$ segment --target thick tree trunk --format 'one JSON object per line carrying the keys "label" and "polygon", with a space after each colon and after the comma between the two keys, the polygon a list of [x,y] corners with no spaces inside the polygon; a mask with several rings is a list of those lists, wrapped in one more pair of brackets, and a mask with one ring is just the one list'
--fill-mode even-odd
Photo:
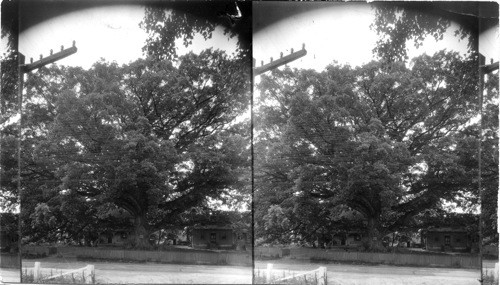
{"label": "thick tree trunk", "polygon": [[365,249],[369,251],[384,251],[385,249],[382,243],[382,239],[383,237],[382,233],[379,230],[379,223],[378,218],[374,217],[369,217],[368,220],[368,235],[365,239]]}
{"label": "thick tree trunk", "polygon": [[136,248],[145,249],[150,248],[149,237],[149,233],[147,229],[147,225],[146,220],[144,215],[140,215],[135,217],[134,224],[134,248]]}

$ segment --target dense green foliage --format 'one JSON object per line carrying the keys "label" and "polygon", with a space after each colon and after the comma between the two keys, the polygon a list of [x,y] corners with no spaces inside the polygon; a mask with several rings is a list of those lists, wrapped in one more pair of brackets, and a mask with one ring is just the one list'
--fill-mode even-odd
{"label": "dense green foliage", "polygon": [[410,67],[397,63],[392,64],[373,62],[354,69],[348,66],[330,65],[325,71],[293,70],[275,71],[272,76],[262,78],[260,107],[256,114],[259,120],[255,162],[258,170],[256,196],[260,223],[266,223],[276,212],[278,204],[288,221],[293,217],[297,234],[310,236],[311,230],[299,231],[300,224],[328,226],[320,212],[326,211],[326,217],[333,215],[333,205],[345,205],[361,214],[368,222],[371,235],[378,236],[412,225],[415,216],[425,209],[440,207],[442,200],[455,201],[463,198],[462,206],[470,208],[477,204],[477,165],[467,159],[476,149],[477,141],[470,137],[475,125],[464,127],[477,113],[477,75],[474,71],[475,58],[464,59],[451,52],[440,52],[432,56],[424,55],[414,59]]}
{"label": "dense green foliage", "polygon": [[[448,219],[450,208],[459,207],[468,212],[479,211],[478,158],[479,139],[482,140],[482,189],[484,193],[483,210],[491,227],[497,208],[489,197],[497,197],[494,189],[498,189],[498,105],[498,89],[494,88],[498,75],[489,80],[489,95],[484,98],[483,126],[479,125],[478,55],[471,44],[467,55],[445,50],[431,55],[423,54],[409,60],[407,54],[407,43],[412,42],[418,47],[426,37],[431,36],[440,41],[450,24],[450,20],[415,9],[406,9],[391,5],[376,5],[376,22],[371,27],[380,37],[373,51],[376,60],[355,68],[334,62],[321,72],[310,70],[275,70],[268,76],[262,76],[256,110],[255,167],[256,171],[255,208],[257,242],[278,243],[303,242],[322,245],[332,240],[331,235],[362,230],[366,233],[364,242],[365,248],[378,249],[383,236],[393,232],[414,232]],[[477,230],[477,218],[466,215],[453,217],[460,227],[470,222],[469,230]],[[473,36],[461,27],[457,33],[473,42]],[[494,236],[494,230],[484,232]],[[478,136],[483,127],[483,137]]]}
{"label": "dense green foliage", "polygon": [[5,212],[14,210],[19,205],[17,187],[18,161],[17,156],[19,132],[19,124],[13,119],[19,114],[18,93],[18,68],[17,41],[16,37],[18,28],[18,17],[17,4],[12,1],[2,1],[1,8],[4,14],[1,20],[1,34],[2,40],[5,44],[5,49],[0,57],[0,142],[0,206]]}
{"label": "dense green foliage", "polygon": [[[251,16],[252,6],[250,2],[229,2],[225,1],[213,2],[201,2],[193,3],[180,1],[176,2],[161,2],[147,7],[146,8],[146,14],[140,25],[149,35],[143,50],[145,54],[156,59],[171,59],[177,57],[177,53],[176,40],[180,40],[185,47],[191,45],[193,40],[196,35],[200,35],[206,40],[211,38],[216,28],[221,28],[228,37],[237,39],[237,54],[246,60],[250,68],[251,50]],[[228,15],[236,15],[239,9],[241,17],[232,19]]]}
{"label": "dense green foliage", "polygon": [[[101,60],[87,70],[78,67],[48,66],[31,73],[27,77],[23,101],[22,176],[22,227],[24,242],[75,242],[88,244],[96,240],[99,233],[115,229],[134,228],[134,247],[148,246],[148,235],[160,229],[178,229],[215,220],[229,221],[213,207],[218,200],[230,209],[249,208],[250,180],[249,124],[238,117],[248,109],[250,98],[250,66],[244,52],[230,55],[218,49],[206,49],[199,53],[176,54],[174,41],[178,38],[191,38],[199,32],[207,37],[218,23],[205,18],[197,19],[182,15],[182,10],[171,11],[168,18],[161,20],[167,10],[157,7],[148,7],[142,26],[149,36],[144,48],[145,57],[122,66]],[[172,21],[159,35],[150,29],[150,24],[161,21]],[[185,22],[179,20],[195,21],[190,31],[183,29]],[[152,43],[157,40],[161,42],[159,46]],[[126,214],[116,214],[125,209]]]}
{"label": "dense green foliage", "polygon": [[98,62],[90,70],[52,66],[29,76],[23,123],[24,128],[23,149],[23,220],[32,224],[25,224],[25,232],[48,239],[60,238],[60,232],[79,234],[84,229],[89,232],[100,226],[109,226],[107,212],[114,207],[123,208],[134,217],[137,237],[158,228],[179,224],[180,213],[208,202],[208,198],[215,199],[232,190],[244,190],[249,163],[247,130],[244,123],[234,124],[234,119],[247,107],[248,99],[249,76],[236,60],[230,58],[222,52],[208,49],[199,55],[189,54],[180,57],[176,68],[169,60],[159,61],[143,58],[121,68],[114,63]]}
{"label": "dense green foliage", "polygon": [[[375,20],[371,28],[379,37],[373,51],[376,56],[385,61],[391,62],[404,61],[409,60],[408,55],[408,46],[412,44],[415,48],[419,48],[426,39],[433,39],[437,42],[443,39],[445,34],[449,29],[453,23],[458,24],[457,30],[454,31],[454,35],[462,40],[467,41],[467,45],[469,52],[477,51],[478,46],[477,19],[472,16],[479,12],[473,11],[466,15],[454,12],[453,4],[449,3],[438,3],[434,2],[418,3],[414,2],[386,3],[381,2],[372,4],[375,9]],[[474,3],[465,3],[465,5],[474,10],[479,8],[479,5],[474,5]],[[457,7],[457,11],[461,10]]]}

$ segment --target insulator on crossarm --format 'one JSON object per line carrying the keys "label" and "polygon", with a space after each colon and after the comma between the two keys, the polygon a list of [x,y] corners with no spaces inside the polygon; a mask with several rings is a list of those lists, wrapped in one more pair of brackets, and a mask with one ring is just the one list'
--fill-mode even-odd
{"label": "insulator on crossarm", "polygon": [[40,55],[40,59],[41,61],[43,57],[41,53]]}
{"label": "insulator on crossarm", "polygon": [[53,50],[51,48],[50,53],[50,55],[53,55]]}
{"label": "insulator on crossarm", "polygon": [[31,56],[30,61],[30,63],[33,63],[33,58]]}
{"label": "insulator on crossarm", "polygon": [[74,39],[72,45],[73,43],[73,47],[75,47],[76,43],[76,41]]}
{"label": "insulator on crossarm", "polygon": [[283,56],[283,52],[280,52],[280,58],[284,57]]}
{"label": "insulator on crossarm", "polygon": [[305,50],[305,43],[303,43],[302,46],[302,50]]}
{"label": "insulator on crossarm", "polygon": [[64,45],[61,45],[61,51],[65,50],[64,49]]}
{"label": "insulator on crossarm", "polygon": [[273,61],[273,57],[270,57],[270,63],[274,62]]}
{"label": "insulator on crossarm", "polygon": [[291,53],[295,52],[294,51],[293,47],[292,49],[291,47]]}

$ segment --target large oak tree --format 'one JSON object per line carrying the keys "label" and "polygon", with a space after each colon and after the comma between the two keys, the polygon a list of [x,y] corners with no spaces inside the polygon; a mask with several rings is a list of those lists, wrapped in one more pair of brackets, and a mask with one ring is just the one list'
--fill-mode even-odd
{"label": "large oak tree", "polygon": [[[221,9],[221,5],[200,4],[196,13],[191,15],[185,5],[148,6],[141,26],[149,36],[144,47],[144,58],[122,66],[102,60],[87,70],[76,67],[51,66],[30,74],[26,86],[23,117],[22,197],[23,235],[31,241],[42,241],[95,239],[95,232],[133,226],[136,246],[146,246],[149,234],[159,229],[171,227],[181,227],[197,222],[192,220],[196,212],[210,212],[211,203],[221,199],[233,204],[235,195],[244,203],[248,203],[250,168],[248,123],[237,118],[248,108],[250,97],[250,62],[244,36],[245,24],[225,27],[230,37],[240,37],[239,52],[230,56],[221,50],[207,49],[198,54],[177,55],[175,40],[184,38],[184,44],[189,46],[191,37],[200,34],[208,39],[222,19],[207,16],[200,6]],[[133,218],[133,225],[112,219],[118,209],[126,210]],[[241,22],[251,16],[246,13]]]}
{"label": "large oak tree", "polygon": [[[270,191],[276,194],[275,204],[281,205],[294,196],[314,197],[327,208],[330,203],[345,205],[361,213],[367,222],[367,246],[374,247],[373,240],[380,241],[383,235],[414,223],[414,217],[426,209],[439,207],[442,200],[453,201],[460,197],[478,196],[473,190],[478,181],[471,179],[478,169],[467,164],[458,150],[461,146],[466,127],[477,114],[477,73],[475,57],[464,58],[455,53],[442,51],[432,56],[424,55],[414,58],[410,65],[374,61],[358,68],[332,64],[323,72],[285,69],[264,77],[261,84],[262,98],[257,116],[260,120],[256,163],[257,175],[256,204],[271,196]],[[258,208],[263,216],[269,206],[263,201],[264,209]]]}
{"label": "large oak tree", "polygon": [[87,216],[89,225],[106,218],[98,213],[111,204],[124,209],[133,216],[137,244],[147,240],[147,234],[156,229],[177,223],[182,212],[207,202],[208,197],[216,199],[224,193],[245,189],[245,175],[249,168],[248,138],[244,123],[234,124],[236,117],[245,110],[249,99],[249,86],[247,69],[222,51],[209,49],[197,55],[191,53],[180,57],[176,64],[167,60],[140,59],[128,65],[120,67],[112,63],[98,62],[89,70],[53,66],[33,74],[28,81],[25,111],[23,115],[24,128],[23,185],[23,214],[27,221],[42,226],[49,232],[62,225],[75,226],[73,219]]}

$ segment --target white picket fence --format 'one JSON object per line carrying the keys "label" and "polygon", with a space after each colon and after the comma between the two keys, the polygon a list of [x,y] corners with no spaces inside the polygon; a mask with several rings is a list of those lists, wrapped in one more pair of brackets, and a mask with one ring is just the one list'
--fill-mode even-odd
{"label": "white picket fence", "polygon": [[41,281],[50,280],[65,276],[73,275],[74,276],[81,277],[81,280],[88,284],[92,284],[95,280],[95,270],[94,265],[88,265],[82,268],[77,269],[69,271],[54,275],[47,276],[43,276],[42,270],[40,262],[35,262],[34,266],[32,270],[33,270],[34,283],[37,283]]}
{"label": "white picket fence", "polygon": [[488,269],[490,268],[483,269],[483,276],[485,275],[490,278],[493,277],[494,281],[493,285],[494,284],[499,284],[499,263],[497,262],[496,261],[494,269]]}
{"label": "white picket fence", "polygon": [[[327,271],[326,267],[320,267],[317,269],[305,272],[302,272],[297,274],[293,273],[288,276],[280,278],[275,278],[275,274],[278,270],[273,269],[273,264],[269,263],[267,265],[266,272],[265,277],[266,275],[266,284],[285,283],[290,283],[286,281],[294,279],[299,281],[303,278],[305,278],[314,276],[314,280],[318,280],[317,281],[316,285],[327,285]],[[282,273],[285,273],[285,271],[281,270]],[[304,282],[307,283],[309,282]]]}

